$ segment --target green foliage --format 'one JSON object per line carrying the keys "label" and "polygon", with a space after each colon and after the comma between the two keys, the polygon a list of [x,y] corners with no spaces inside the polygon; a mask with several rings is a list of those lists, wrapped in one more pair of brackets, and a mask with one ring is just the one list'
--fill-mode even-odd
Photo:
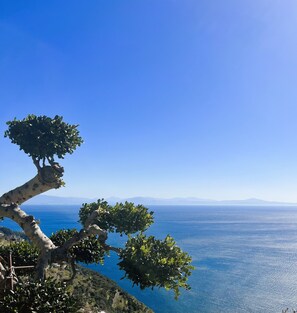
{"label": "green foliage", "polygon": [[73,153],[77,146],[80,146],[83,141],[79,134],[77,127],[79,125],[71,125],[63,121],[63,117],[57,115],[53,118],[45,116],[36,116],[31,114],[22,120],[15,119],[7,122],[8,128],[5,132],[5,137],[9,137],[12,143],[19,145],[21,150],[22,150],[35,160],[43,160],[47,159],[52,161],[55,155],[59,158],[64,158],[66,153]]}
{"label": "green foliage", "polygon": [[84,225],[87,219],[92,212],[99,209],[100,213],[97,219],[94,223],[98,225],[100,228],[110,232],[117,232],[123,234],[131,234],[135,233],[139,231],[145,231],[153,222],[153,212],[149,212],[147,208],[141,205],[136,206],[132,203],[128,202],[122,203],[117,203],[113,206],[109,205],[104,199],[88,204],[83,204],[79,212],[80,222]]}
{"label": "green foliage", "polygon": [[[189,285],[186,283],[193,267],[190,265],[191,261],[191,257],[180,249],[175,243],[172,237],[168,236],[163,241],[155,239],[153,236],[146,237],[142,232],[148,228],[153,222],[153,212],[148,212],[148,209],[141,205],[136,206],[132,203],[127,202],[123,203],[118,203],[112,206],[103,200],[99,200],[89,204],[83,204],[79,212],[80,222],[84,225],[89,217],[94,211],[99,210],[97,220],[93,222],[98,225],[101,229],[111,232],[126,233],[129,237],[125,247],[120,254],[120,258],[119,267],[126,272],[125,276],[143,289],[149,287],[164,287],[167,289],[172,289],[175,293],[176,299],[180,293],[179,288],[190,289]],[[129,235],[140,231],[141,233],[134,238]]]}
{"label": "green foliage", "polygon": [[[69,251],[70,256],[73,257],[76,262],[82,262],[87,264],[94,263],[99,263],[104,264],[104,256],[105,252],[102,248],[98,239],[96,235],[92,235],[77,243],[72,247]],[[52,240],[55,245],[60,246],[64,244],[67,240],[78,234],[78,231],[75,229],[68,229],[66,230],[60,230],[55,233],[51,235],[50,239]]]}
{"label": "green foliage", "polygon": [[[20,242],[15,242],[10,245],[0,246],[0,255],[8,262],[9,255],[10,251],[12,252],[13,260],[13,265],[16,266],[27,266],[36,265],[38,257],[39,251],[38,249],[28,242],[26,241],[22,241]],[[18,269],[17,272],[18,275],[22,275],[32,271],[32,269]]]}
{"label": "green foliage", "polygon": [[0,301],[0,312],[11,313],[61,313],[72,313],[77,312],[79,308],[78,303],[66,290],[66,285],[63,283],[56,282],[52,280],[47,280],[43,282],[35,282],[31,281],[24,283],[19,283],[16,287],[16,291],[9,291]]}
{"label": "green foliage", "polygon": [[155,239],[152,235],[148,237],[144,234],[140,234],[134,238],[129,238],[125,247],[120,254],[120,261],[118,264],[120,268],[126,272],[124,277],[126,277],[132,281],[142,289],[149,287],[165,287],[167,290],[172,289],[175,293],[176,299],[180,293],[179,288],[191,289],[187,283],[186,284],[188,278],[191,274],[191,270],[195,268],[190,265],[191,257],[177,246],[176,245],[174,239],[168,235],[163,241]]}
{"label": "green foliage", "polygon": [[80,223],[84,226],[86,221],[91,214],[95,211],[99,209],[100,209],[100,222],[98,218],[97,225],[99,226],[103,229],[107,230],[109,226],[108,217],[111,207],[106,200],[105,202],[104,199],[98,199],[97,202],[90,203],[86,203],[82,204],[82,206],[79,211],[79,219]]}

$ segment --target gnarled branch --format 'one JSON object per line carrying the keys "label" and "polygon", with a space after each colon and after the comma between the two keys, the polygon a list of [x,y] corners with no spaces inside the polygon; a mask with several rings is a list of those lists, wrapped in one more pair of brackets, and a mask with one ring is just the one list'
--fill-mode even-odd
{"label": "gnarled branch", "polygon": [[17,204],[5,205],[7,204],[0,204],[0,216],[3,217],[9,218],[17,223],[24,231],[26,235],[39,250],[51,250],[55,248],[55,246],[51,240],[51,239],[46,236],[41,230],[33,216],[27,214],[22,210],[20,208]]}
{"label": "gnarled branch", "polygon": [[37,175],[26,183],[4,194],[0,198],[0,204],[9,204],[16,203],[20,205],[31,198],[47,191],[51,189],[56,189],[62,186],[63,182],[61,178],[63,175],[63,169],[58,163],[54,163],[53,166],[47,166],[43,167],[39,170]]}

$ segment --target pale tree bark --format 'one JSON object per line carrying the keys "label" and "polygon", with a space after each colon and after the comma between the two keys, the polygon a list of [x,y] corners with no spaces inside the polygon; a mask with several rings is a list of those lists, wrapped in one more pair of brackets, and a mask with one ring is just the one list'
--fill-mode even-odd
{"label": "pale tree bark", "polygon": [[44,279],[45,275],[45,271],[48,265],[52,251],[56,248],[51,239],[46,236],[41,230],[36,221],[32,215],[28,215],[15,204],[8,205],[6,204],[0,204],[0,216],[3,217],[9,218],[17,223],[23,230],[26,235],[30,240],[40,251],[37,267],[36,265],[36,278],[40,279]]}
{"label": "pale tree bark", "polygon": [[63,175],[63,168],[56,164],[53,166],[47,166],[40,168],[37,175],[35,177],[24,184],[4,194],[0,198],[0,204],[10,204],[15,203],[20,205],[31,198],[52,189],[56,189],[62,186],[63,182],[61,178]]}
{"label": "pale tree bark", "polygon": [[23,230],[26,235],[35,246],[40,250],[51,250],[55,248],[55,246],[51,240],[42,232],[39,226],[32,215],[28,215],[15,204],[7,205],[3,203],[0,207],[0,216],[3,217],[9,218],[17,223]]}

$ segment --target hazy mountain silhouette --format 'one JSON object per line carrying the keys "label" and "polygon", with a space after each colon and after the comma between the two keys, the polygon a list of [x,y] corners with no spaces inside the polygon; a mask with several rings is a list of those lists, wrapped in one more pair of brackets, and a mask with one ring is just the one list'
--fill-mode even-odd
{"label": "hazy mountain silhouette", "polygon": [[[133,202],[136,204],[153,205],[297,205],[297,203],[278,202],[272,201],[267,201],[259,199],[253,198],[241,200],[222,200],[220,201],[208,199],[204,199],[193,197],[185,197],[165,198],[143,197],[120,198],[114,197],[105,198],[109,203],[113,204],[117,202],[122,202],[126,201]],[[95,198],[71,197],[63,197],[43,195],[40,195],[27,201],[26,204],[37,205],[79,205],[83,203],[87,203],[92,202],[98,200]]]}

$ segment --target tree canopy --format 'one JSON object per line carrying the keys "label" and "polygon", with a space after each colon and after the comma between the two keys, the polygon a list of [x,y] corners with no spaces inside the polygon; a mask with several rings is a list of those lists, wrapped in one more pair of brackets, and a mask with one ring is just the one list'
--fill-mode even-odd
{"label": "tree canopy", "polygon": [[84,140],[79,136],[79,132],[77,129],[78,125],[72,125],[64,122],[62,117],[57,115],[53,118],[45,116],[38,116],[31,114],[21,120],[16,119],[7,122],[8,128],[5,132],[5,137],[8,137],[12,143],[16,144],[27,154],[34,160],[40,161],[41,160],[48,160],[51,164],[54,160],[55,155],[62,160],[67,153],[72,154],[76,148],[82,144]]}

